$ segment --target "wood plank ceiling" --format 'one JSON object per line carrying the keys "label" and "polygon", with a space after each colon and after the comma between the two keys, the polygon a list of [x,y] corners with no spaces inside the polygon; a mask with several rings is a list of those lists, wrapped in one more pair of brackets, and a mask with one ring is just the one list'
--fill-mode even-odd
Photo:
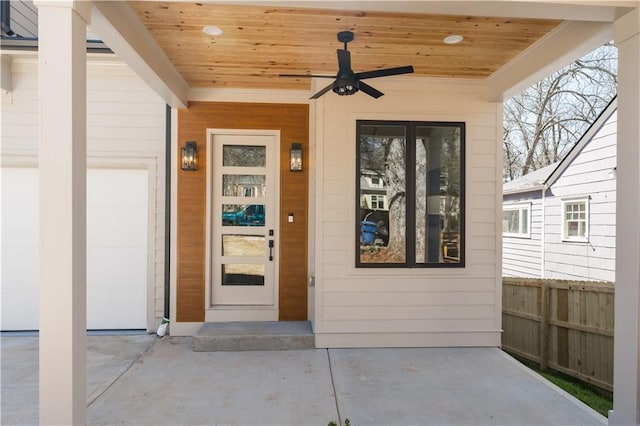
{"label": "wood plank ceiling", "polygon": [[[355,40],[347,46],[352,53],[352,67],[355,72],[413,64],[416,76],[484,79],[557,26],[561,21],[520,19],[328,10],[202,3],[135,1],[129,3],[191,87],[309,89],[310,79],[277,77],[282,73],[335,75],[337,68],[336,50],[344,47],[336,39],[337,32],[347,30],[355,32]],[[223,34],[215,37],[206,35],[201,31],[205,25],[215,25],[223,30]],[[443,44],[443,38],[453,34],[463,35],[464,42],[454,45]]]}

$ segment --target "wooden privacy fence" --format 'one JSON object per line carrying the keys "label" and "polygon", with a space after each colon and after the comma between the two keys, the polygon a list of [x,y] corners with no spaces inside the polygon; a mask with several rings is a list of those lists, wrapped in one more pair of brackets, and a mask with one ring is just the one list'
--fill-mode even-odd
{"label": "wooden privacy fence", "polygon": [[577,378],[609,392],[613,392],[614,289],[614,284],[609,282],[594,282],[517,278],[503,277],[503,323],[502,348],[509,353],[539,363],[541,370],[552,369]]}

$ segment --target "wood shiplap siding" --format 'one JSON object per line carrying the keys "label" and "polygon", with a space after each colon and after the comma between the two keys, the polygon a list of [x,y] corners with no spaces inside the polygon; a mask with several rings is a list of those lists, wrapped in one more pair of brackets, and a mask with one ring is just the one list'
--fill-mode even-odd
{"label": "wood shiplap siding", "polygon": [[[375,80],[375,86],[386,95],[376,100],[361,93],[350,96],[340,97],[330,93],[321,98],[315,106],[317,174],[316,178],[315,261],[315,321],[316,343],[317,347],[392,346],[500,346],[501,294],[499,231],[501,214],[500,182],[502,105],[484,101],[484,85],[472,82],[425,79],[387,79]],[[466,266],[462,268],[414,269],[402,268],[355,268],[355,245],[356,237],[355,210],[357,202],[355,187],[356,123],[357,119],[435,121],[465,121],[466,128]]]}
{"label": "wood shiplap siding", "polygon": [[[289,172],[289,150],[293,142],[300,142],[304,153],[308,153],[309,127],[309,105],[291,104],[264,104],[220,102],[190,102],[188,109],[178,111],[178,139],[181,145],[189,139],[198,143],[198,170],[185,172],[178,167],[177,244],[177,322],[200,322],[205,320],[205,284],[206,175],[206,145],[207,129],[255,129],[280,131],[280,208],[279,275],[279,320],[305,320],[307,316],[307,264],[308,162],[301,173]],[[295,212],[296,219],[295,223],[287,223],[287,212]]]}
{"label": "wood shiplap siding", "polygon": [[521,237],[503,236],[502,245],[502,276],[537,278],[541,276],[542,248],[541,244],[543,209],[541,191],[533,191],[524,193],[504,196],[504,207],[513,204],[530,204],[531,208],[531,228],[530,237]]}
{"label": "wood shiplap siding", "polygon": [[[148,329],[154,329],[164,316],[164,267],[165,185],[165,104],[151,89],[124,64],[113,56],[88,58],[87,79],[87,143],[89,164],[107,167],[151,167],[150,176],[155,176],[155,181],[149,184],[155,190],[151,199],[155,199],[154,215],[150,224],[155,241],[150,241],[150,258],[153,265],[148,277],[152,282],[152,312],[153,322]],[[13,91],[2,95],[2,137],[1,152],[3,161],[24,161],[37,165],[39,129],[38,113],[39,103],[38,62],[36,56],[17,56],[11,61]]]}
{"label": "wood shiplap siding", "polygon": [[[615,281],[616,191],[616,180],[613,171],[616,166],[616,143],[617,115],[615,112],[551,187],[546,202],[546,221],[545,252],[546,278],[575,279],[602,281]],[[589,196],[589,242],[574,242],[562,241],[562,198]]]}

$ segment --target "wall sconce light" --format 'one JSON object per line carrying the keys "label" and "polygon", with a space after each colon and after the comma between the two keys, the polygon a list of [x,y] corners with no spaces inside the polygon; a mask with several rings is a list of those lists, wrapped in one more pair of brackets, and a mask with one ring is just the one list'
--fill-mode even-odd
{"label": "wall sconce light", "polygon": [[197,143],[194,141],[187,141],[185,145],[181,150],[181,166],[182,170],[189,171],[193,171],[197,170],[197,164],[198,160],[197,151]]}
{"label": "wall sconce light", "polygon": [[290,171],[303,171],[302,147],[300,143],[292,143],[290,150]]}

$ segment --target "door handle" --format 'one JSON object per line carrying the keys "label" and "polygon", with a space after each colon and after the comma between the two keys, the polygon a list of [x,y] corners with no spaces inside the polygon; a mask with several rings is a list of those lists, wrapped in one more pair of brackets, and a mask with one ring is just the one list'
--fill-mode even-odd
{"label": "door handle", "polygon": [[274,242],[273,240],[269,240],[269,261],[273,261],[273,254]]}

